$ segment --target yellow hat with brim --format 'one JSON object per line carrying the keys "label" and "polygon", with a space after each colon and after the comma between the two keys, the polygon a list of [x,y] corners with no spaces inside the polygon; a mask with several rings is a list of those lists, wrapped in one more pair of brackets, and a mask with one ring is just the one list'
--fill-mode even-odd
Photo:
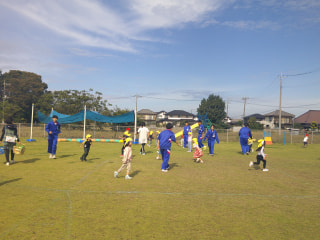
{"label": "yellow hat with brim", "polygon": [[258,148],[262,147],[264,143],[264,139],[262,139],[258,140],[259,145],[258,143]]}
{"label": "yellow hat with brim", "polygon": [[86,137],[86,139],[91,138],[93,136],[89,134],[87,134]]}

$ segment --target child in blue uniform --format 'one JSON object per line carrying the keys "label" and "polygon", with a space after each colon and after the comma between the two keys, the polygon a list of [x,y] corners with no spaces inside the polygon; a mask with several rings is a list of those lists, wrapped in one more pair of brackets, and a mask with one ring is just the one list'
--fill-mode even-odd
{"label": "child in blue uniform", "polygon": [[184,143],[184,147],[185,149],[188,143],[188,136],[189,132],[191,129],[191,128],[188,123],[189,122],[185,122],[185,124],[183,132]]}
{"label": "child in blue uniform", "polygon": [[45,129],[48,133],[48,148],[49,158],[53,158],[54,159],[56,158],[55,153],[56,155],[57,145],[58,135],[61,133],[60,128],[60,123],[56,120],[58,120],[58,118],[55,114],[54,116],[53,114],[52,121],[48,123]]}
{"label": "child in blue uniform", "polygon": [[160,149],[160,150],[162,157],[163,162],[161,167],[161,171],[164,172],[168,172],[169,166],[169,162],[171,147],[171,141],[176,142],[177,145],[179,146],[179,145],[176,141],[175,135],[172,131],[173,126],[172,123],[168,123],[166,126],[166,130],[163,131],[159,134],[158,139],[158,143],[157,148]]}
{"label": "child in blue uniform", "polygon": [[249,150],[248,141],[249,137],[252,138],[252,135],[247,123],[245,123],[245,126],[240,129],[239,133],[241,149],[242,149],[242,152],[245,156],[245,154],[249,154]]}
{"label": "child in blue uniform", "polygon": [[198,122],[199,127],[198,132],[198,143],[200,148],[204,147],[203,143],[202,142],[204,136],[204,132],[205,130],[204,126],[201,121],[200,119]]}
{"label": "child in blue uniform", "polygon": [[215,129],[214,130],[215,126],[212,124],[210,128],[210,130],[208,130],[204,138],[204,142],[208,137],[208,139],[209,155],[213,155],[214,153],[214,145],[216,140],[219,145],[219,140],[218,135]]}

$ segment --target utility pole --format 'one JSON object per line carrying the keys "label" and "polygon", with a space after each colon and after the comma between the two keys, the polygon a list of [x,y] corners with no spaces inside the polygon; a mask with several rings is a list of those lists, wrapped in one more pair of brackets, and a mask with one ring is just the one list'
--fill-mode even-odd
{"label": "utility pole", "polygon": [[138,97],[142,97],[137,94],[134,96],[136,97],[136,101],[135,114],[135,118],[134,133],[134,137],[133,141],[135,141],[136,137],[137,129],[137,111]]}
{"label": "utility pole", "polygon": [[280,96],[279,111],[279,135],[281,135],[281,130],[282,114],[282,72],[280,75]]}
{"label": "utility pole", "polygon": [[5,101],[6,97],[5,92],[6,82],[5,84],[5,79],[4,77],[3,88],[3,111],[2,122],[4,125],[4,121],[5,109]]}
{"label": "utility pole", "polygon": [[244,100],[244,105],[243,118],[243,124],[245,121],[245,113],[246,105],[247,97],[245,97],[241,99]]}
{"label": "utility pole", "polygon": [[226,111],[227,119],[228,121],[228,111],[229,99],[227,99],[227,107]]}

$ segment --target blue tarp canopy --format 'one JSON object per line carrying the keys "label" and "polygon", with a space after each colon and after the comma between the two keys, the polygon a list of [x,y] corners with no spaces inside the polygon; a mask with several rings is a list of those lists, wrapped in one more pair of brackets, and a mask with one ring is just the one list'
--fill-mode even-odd
{"label": "blue tarp canopy", "polygon": [[127,113],[121,115],[115,116],[105,116],[93,111],[86,110],[86,111],[83,110],[76,114],[72,115],[67,115],[59,113],[53,110],[52,110],[49,116],[47,116],[39,111],[38,112],[38,117],[40,122],[44,123],[48,123],[52,120],[52,116],[57,114],[59,123],[64,124],[79,122],[84,120],[84,114],[86,113],[86,118],[87,119],[99,122],[110,123],[123,123],[134,122],[134,111],[131,111]]}

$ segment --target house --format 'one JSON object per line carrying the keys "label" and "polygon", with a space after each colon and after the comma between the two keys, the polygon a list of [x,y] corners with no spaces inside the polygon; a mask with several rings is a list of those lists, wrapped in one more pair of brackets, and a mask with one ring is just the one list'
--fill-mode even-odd
{"label": "house", "polygon": [[[279,110],[278,110],[271,112],[264,115],[265,119],[264,121],[261,121],[261,124],[263,124],[265,128],[269,128],[273,129],[275,128],[279,128]],[[281,111],[281,127],[284,128],[291,128],[293,124],[294,115],[284,111]]]}
{"label": "house", "polygon": [[295,124],[296,123],[300,123],[304,128],[310,128],[310,126],[312,122],[316,122],[319,126],[320,122],[320,110],[310,110],[305,113],[301,115],[294,119]]}
{"label": "house", "polygon": [[159,112],[157,112],[157,116],[156,117],[157,121],[158,121],[162,120],[166,118],[166,114],[167,112],[163,110]]}
{"label": "house", "polygon": [[190,125],[196,122],[198,119],[195,115],[185,111],[181,110],[173,110],[173,111],[166,113],[165,112],[164,118],[160,118],[159,116],[160,116],[158,113],[158,118],[157,122],[164,125],[169,122],[176,123],[174,124],[179,126],[181,123],[182,122],[188,121]]}
{"label": "house", "polygon": [[148,109],[142,109],[137,112],[137,116],[138,118],[146,123],[146,125],[151,125],[156,123],[156,121],[157,113],[152,111]]}

